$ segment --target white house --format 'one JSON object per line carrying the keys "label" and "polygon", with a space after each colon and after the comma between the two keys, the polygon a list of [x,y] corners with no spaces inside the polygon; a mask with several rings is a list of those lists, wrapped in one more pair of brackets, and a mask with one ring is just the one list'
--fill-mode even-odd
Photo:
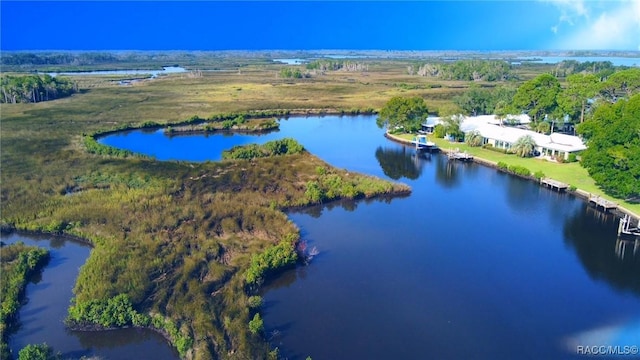
{"label": "white house", "polygon": [[475,130],[479,132],[483,138],[483,144],[490,144],[496,148],[505,149],[510,149],[517,140],[523,136],[528,135],[532,137],[536,144],[535,148],[541,155],[546,156],[562,157],[566,160],[570,153],[575,153],[586,149],[586,147],[581,139],[575,136],[557,133],[553,133],[549,135],[541,134],[533,131],[510,127],[499,126],[490,124],[485,124],[469,130],[467,132]]}
{"label": "white house", "polygon": [[[536,144],[535,150],[544,156],[562,157],[566,160],[570,153],[574,153],[587,149],[583,142],[579,137],[557,133],[553,133],[550,135],[541,134],[533,131],[510,126],[501,126],[502,122],[493,115],[482,115],[484,116],[466,117],[461,117],[460,130],[466,133],[476,130],[480,133],[483,138],[483,144],[490,144],[496,148],[505,149],[510,149],[519,138],[526,135],[530,135],[534,140]],[[431,133],[436,125],[442,123],[441,119],[436,117],[430,117],[421,125],[424,132]],[[514,116],[508,116],[511,123],[522,124],[529,124],[530,118],[525,114]]]}

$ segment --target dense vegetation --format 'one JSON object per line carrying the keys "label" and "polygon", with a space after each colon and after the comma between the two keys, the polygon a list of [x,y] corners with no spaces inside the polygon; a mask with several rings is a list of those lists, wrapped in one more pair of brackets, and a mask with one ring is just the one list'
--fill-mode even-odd
{"label": "dense vegetation", "polygon": [[66,320],[67,325],[74,329],[96,328],[97,327],[106,329],[113,328],[117,328],[126,326],[149,327],[161,332],[170,339],[176,347],[181,356],[184,357],[191,348],[193,344],[193,340],[190,333],[185,330],[180,330],[178,326],[168,319],[159,314],[148,315],[135,310],[127,294],[120,294],[110,298],[98,299],[92,299],[85,301],[72,300],[72,304],[69,309],[69,314]]}
{"label": "dense vegetation", "polygon": [[578,127],[578,131],[587,139],[588,149],[582,153],[582,165],[588,169],[590,174],[605,191],[618,198],[640,201],[640,94],[636,94],[627,100],[620,100],[613,104],[606,103],[598,106],[591,118]]}
{"label": "dense vegetation", "polygon": [[422,122],[428,117],[428,108],[423,98],[419,97],[392,97],[380,111],[377,121],[377,124],[380,128],[385,127],[392,132],[399,131],[410,132],[414,132],[420,129]]}
{"label": "dense vegetation", "polygon": [[2,94],[0,101],[4,103],[37,102],[51,100],[68,96],[77,91],[77,85],[68,79],[65,78],[55,77],[45,74],[44,76],[34,75],[21,75],[17,76],[7,75],[3,75],[0,79],[0,87]]}
{"label": "dense vegetation", "polygon": [[476,86],[472,86],[462,94],[454,97],[453,102],[458,106],[462,113],[474,116],[492,114],[506,114],[507,108],[511,103],[516,92],[515,86],[500,86],[493,88],[483,88]]}
{"label": "dense vegetation", "polygon": [[304,152],[304,147],[295,140],[291,138],[285,138],[283,139],[270,141],[262,145],[253,144],[237,146],[233,147],[232,149],[223,151],[222,156],[223,159],[250,159],[274,156],[298,154]]}
{"label": "dense vegetation", "polygon": [[[267,248],[261,253],[253,255],[248,269],[246,273],[246,282],[250,285],[255,285],[261,283],[269,272],[281,269],[295,264],[299,257],[296,252],[297,236],[289,234],[278,243]],[[253,308],[255,306],[249,306]]]}
{"label": "dense vegetation", "polygon": [[513,79],[515,77],[510,64],[506,61],[473,59],[471,60],[461,60],[449,63],[428,63],[417,67],[411,66],[408,69],[409,74],[413,75],[414,73],[421,76],[434,77],[446,80],[477,81],[505,81]]}
{"label": "dense vegetation", "polygon": [[57,360],[62,358],[59,354],[54,354],[54,350],[49,346],[45,343],[41,344],[29,344],[19,351],[18,360]]}
{"label": "dense vegetation", "polygon": [[26,285],[31,277],[43,267],[49,259],[49,252],[45,249],[27,246],[22,243],[18,243],[5,246],[4,245],[0,251],[0,294],[2,295],[0,313],[0,332],[1,336],[0,349],[0,359],[9,359],[11,355],[7,343],[7,338],[10,332],[10,327],[15,320]]}
{"label": "dense vegetation", "polygon": [[290,78],[299,79],[307,76],[307,74],[302,73],[302,71],[298,68],[290,68],[289,67],[281,69],[280,73],[280,77],[283,78]]}
{"label": "dense vegetation", "polygon": [[323,73],[327,71],[335,71],[339,70],[351,72],[357,72],[368,71],[369,66],[365,63],[361,62],[348,61],[334,60],[316,60],[305,65],[306,69],[311,71]]}
{"label": "dense vegetation", "polygon": [[112,63],[118,61],[119,57],[115,54],[102,52],[58,53],[29,53],[20,52],[16,53],[4,53],[0,60],[1,65],[35,65],[74,65],[78,66],[90,64],[97,64]]}
{"label": "dense vegetation", "polygon": [[553,72],[554,75],[558,77],[566,77],[572,74],[592,74],[600,78],[605,78],[615,72],[616,68],[610,61],[589,61],[581,62],[574,60],[564,60],[557,64]]}

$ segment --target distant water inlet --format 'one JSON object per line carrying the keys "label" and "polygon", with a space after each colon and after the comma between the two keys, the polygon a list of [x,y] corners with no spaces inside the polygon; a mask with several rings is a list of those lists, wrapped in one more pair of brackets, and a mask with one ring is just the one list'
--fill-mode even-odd
{"label": "distant water inlet", "polygon": [[[256,137],[244,135],[193,135],[170,138],[159,132],[145,133],[140,131],[118,134],[99,140],[105,144],[145,153],[160,159],[202,161],[218,159],[221,151],[236,145],[293,136],[311,152],[334,166],[406,183],[412,187],[411,195],[403,198],[333,203],[288,214],[300,228],[303,240],[318,253],[308,265],[287,271],[263,288],[265,303],[262,313],[268,338],[288,359],[338,359],[437,358],[510,359],[514,358],[551,359],[581,358],[577,345],[598,345],[599,339],[580,335],[615,325],[625,329],[640,316],[640,254],[626,247],[620,257],[617,233],[619,219],[567,194],[471,162],[451,161],[443,154],[428,154],[386,139],[372,116],[344,117],[332,116],[282,119],[279,132]],[[615,344],[631,342],[634,338],[624,338]]]}
{"label": "distant water inlet", "polygon": [[139,70],[135,69],[115,70],[82,71],[76,72],[52,72],[48,74],[54,77],[60,75],[70,76],[103,75],[149,75],[155,78],[160,75],[176,73],[182,73],[187,71],[186,69],[178,66],[169,66],[164,68],[161,70]]}

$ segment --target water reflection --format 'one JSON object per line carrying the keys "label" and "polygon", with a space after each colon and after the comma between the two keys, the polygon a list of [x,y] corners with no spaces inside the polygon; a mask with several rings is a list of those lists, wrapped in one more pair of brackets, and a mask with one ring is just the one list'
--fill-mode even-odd
{"label": "water reflection", "polygon": [[445,156],[436,156],[436,181],[444,187],[448,188],[452,188],[457,186],[461,183],[458,174],[459,171],[458,166],[465,166],[468,164],[461,164],[456,161],[451,161]]}
{"label": "water reflection", "polygon": [[418,179],[422,172],[423,163],[421,159],[426,159],[426,155],[403,146],[400,148],[378,147],[375,152],[375,156],[379,163],[385,175],[395,180],[399,180],[403,177],[413,180]]}
{"label": "water reflection", "polygon": [[616,241],[616,245],[615,249],[616,253],[620,260],[624,261],[625,259],[630,257],[633,258],[640,256],[640,239],[626,239],[619,236]]}
{"label": "water reflection", "polygon": [[398,199],[410,196],[410,194],[398,194],[396,195],[384,195],[366,199],[359,199],[355,200],[343,199],[329,202],[325,204],[321,204],[294,209],[293,209],[288,212],[293,213],[305,214],[315,218],[319,218],[325,210],[330,211],[336,208],[341,208],[349,212],[355,211],[360,203],[369,204],[376,202],[383,202],[388,204],[394,199]]}
{"label": "water reflection", "polygon": [[618,217],[598,211],[585,204],[576,213],[566,218],[564,228],[565,242],[573,248],[588,274],[594,279],[604,281],[616,289],[627,291],[640,295],[640,252],[636,241],[632,239],[621,239],[617,238]]}

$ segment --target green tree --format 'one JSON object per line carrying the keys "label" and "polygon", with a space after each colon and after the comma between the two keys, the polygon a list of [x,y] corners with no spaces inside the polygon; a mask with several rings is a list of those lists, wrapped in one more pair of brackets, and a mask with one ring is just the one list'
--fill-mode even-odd
{"label": "green tree", "polygon": [[592,74],[586,74],[580,73],[578,74],[573,74],[567,77],[567,87],[558,95],[558,103],[563,112],[573,118],[579,113],[580,124],[584,121],[585,112],[588,104],[588,100],[593,98],[598,92],[599,81],[598,77]]}
{"label": "green tree", "polygon": [[543,121],[545,122],[540,122],[535,126],[535,130],[540,133],[547,134],[551,131],[551,126],[549,122]]}
{"label": "green tree", "polygon": [[517,155],[522,157],[526,157],[530,156],[535,148],[536,144],[533,138],[529,135],[525,135],[516,140],[512,147],[511,151]]}
{"label": "green tree", "polygon": [[465,142],[470,146],[477,147],[477,146],[481,146],[483,142],[483,136],[476,130],[475,130],[466,134],[465,138]]}
{"label": "green tree", "polygon": [[60,358],[53,354],[53,349],[44,343],[42,344],[29,344],[19,351],[18,360],[54,360]]}
{"label": "green tree", "polygon": [[379,128],[386,127],[392,131],[399,129],[408,132],[414,132],[420,129],[422,123],[428,115],[428,108],[423,98],[417,96],[415,97],[394,97],[387,102],[380,112],[376,122]]}
{"label": "green tree", "polygon": [[524,111],[531,117],[533,122],[537,122],[544,118],[545,115],[553,113],[557,106],[557,97],[561,89],[560,84],[557,78],[549,74],[542,74],[533,79],[526,82],[518,88],[513,99],[513,106],[518,109]]}
{"label": "green tree", "polygon": [[615,102],[620,97],[628,97],[640,91],[640,68],[631,68],[616,72],[607,78],[602,85],[601,90],[603,97],[611,102]]}
{"label": "green tree", "polygon": [[473,116],[488,114],[492,112],[494,107],[492,103],[492,95],[489,90],[480,88],[476,86],[472,86],[462,94],[453,98],[453,102],[461,108],[465,114]]}
{"label": "green tree", "polygon": [[615,197],[638,200],[640,196],[640,94],[636,94],[629,99],[620,100],[614,104],[605,103],[597,107],[592,117],[577,127],[577,131],[586,139],[588,147],[581,155],[581,164],[588,170],[590,175],[605,192]]}

